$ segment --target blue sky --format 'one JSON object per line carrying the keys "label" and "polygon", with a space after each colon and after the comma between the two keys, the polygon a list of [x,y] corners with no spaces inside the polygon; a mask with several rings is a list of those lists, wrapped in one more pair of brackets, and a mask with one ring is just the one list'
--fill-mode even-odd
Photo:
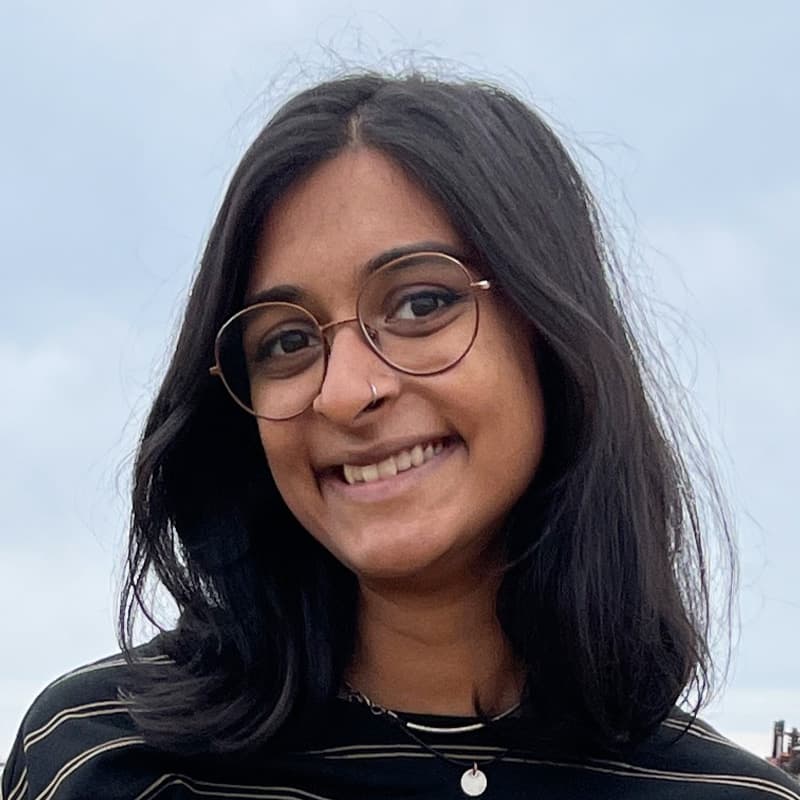
{"label": "blue sky", "polygon": [[792,0],[765,3],[597,2],[386,2],[370,6],[337,2],[187,2],[73,0],[69,3],[5,0],[0,9],[0,266],[5,310],[0,320],[0,636],[0,758],[7,751],[23,711],[40,688],[62,671],[115,650],[113,608],[126,522],[129,457],[176,327],[181,304],[228,175],[268,113],[293,90],[349,65],[392,66],[442,56],[464,73],[498,80],[533,101],[550,116],[588,172],[630,272],[660,308],[659,326],[697,405],[735,511],[742,564],[739,638],[728,687],[705,716],[731,737],[765,755],[774,718],[800,726],[800,642],[798,638],[800,539],[794,503],[797,492],[798,404],[800,162],[797,156],[800,7]]}

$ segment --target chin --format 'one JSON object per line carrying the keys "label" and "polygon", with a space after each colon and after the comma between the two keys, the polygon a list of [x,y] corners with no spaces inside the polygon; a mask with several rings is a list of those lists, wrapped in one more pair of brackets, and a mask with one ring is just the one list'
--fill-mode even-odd
{"label": "chin", "polygon": [[356,549],[347,548],[333,553],[353,572],[360,577],[377,579],[382,578],[391,579],[412,578],[425,572],[444,557],[444,553],[430,552],[430,548],[420,548],[419,542],[408,544],[397,540],[384,542],[374,542],[369,546]]}
{"label": "chin", "polygon": [[404,582],[417,585],[433,582],[438,588],[464,575],[473,583],[477,573],[491,561],[486,558],[487,544],[486,537],[474,534],[465,541],[459,536],[445,536],[441,534],[431,538],[432,525],[426,524],[411,532],[407,526],[393,534],[385,529],[370,537],[365,531],[358,542],[348,542],[350,546],[330,547],[332,553],[361,580],[369,582],[381,581]]}

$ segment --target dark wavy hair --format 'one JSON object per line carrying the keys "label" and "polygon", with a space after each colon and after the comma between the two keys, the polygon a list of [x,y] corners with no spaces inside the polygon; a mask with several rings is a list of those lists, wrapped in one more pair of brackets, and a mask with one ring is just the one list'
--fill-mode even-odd
{"label": "dark wavy hair", "polygon": [[[511,514],[504,533],[507,562],[498,600],[498,620],[527,672],[522,712],[544,742],[574,740],[607,747],[638,741],[690,690],[699,703],[710,689],[709,592],[698,504],[692,486],[694,442],[665,402],[622,308],[619,273],[604,238],[592,198],[569,154],[542,118],[514,96],[489,84],[444,81],[417,74],[401,77],[362,73],[318,85],[294,97],[275,114],[244,155],[227,189],[196,275],[172,359],[149,414],[135,460],[131,533],[120,615],[120,639],[134,667],[128,689],[136,722],[153,746],[186,754],[238,755],[302,729],[306,721],[336,694],[354,647],[357,580],[312,538],[288,511],[271,478],[253,419],[237,408],[209,373],[216,331],[240,307],[266,213],[293,182],[346,148],[370,148],[387,155],[442,206],[463,240],[489,270],[506,299],[533,323],[547,419],[545,454],[534,480]],[[170,663],[137,665],[132,633],[137,611],[154,620],[145,600],[151,576],[163,584],[180,608],[179,625],[161,638]],[[700,476],[718,501],[713,475],[701,470]],[[731,543],[722,510],[723,540]]]}

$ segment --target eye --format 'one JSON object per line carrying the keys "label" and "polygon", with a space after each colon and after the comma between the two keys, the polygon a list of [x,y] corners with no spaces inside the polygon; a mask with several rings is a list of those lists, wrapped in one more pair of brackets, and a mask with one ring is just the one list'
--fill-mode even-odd
{"label": "eye", "polygon": [[260,337],[252,356],[252,361],[265,366],[272,366],[281,363],[306,363],[308,359],[315,359],[321,347],[320,338],[315,330],[304,327],[284,327],[281,329],[273,330]]}
{"label": "eye", "polygon": [[449,307],[458,300],[458,293],[446,288],[430,288],[407,291],[393,304],[393,310],[387,316],[387,320],[418,320],[429,316],[442,309]]}
{"label": "eye", "polygon": [[310,337],[307,332],[296,330],[283,333],[276,339],[272,345],[272,355],[276,356],[294,353],[310,345]]}

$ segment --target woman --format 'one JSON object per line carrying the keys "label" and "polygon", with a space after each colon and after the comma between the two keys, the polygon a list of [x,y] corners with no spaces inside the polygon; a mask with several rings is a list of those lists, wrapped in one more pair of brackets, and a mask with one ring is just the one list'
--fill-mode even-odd
{"label": "woman", "polygon": [[[707,588],[698,515],[686,467],[610,283],[610,261],[587,190],[565,150],[540,118],[511,95],[483,85],[361,74],[308,89],[281,108],[247,152],[230,183],[196,278],[172,361],[148,419],[136,460],[128,579],[120,622],[125,656],[82,668],[48,687],[27,715],[3,782],[5,800],[109,798],[585,797],[800,798],[790,779],[674,707],[687,690],[704,697],[709,669]],[[154,573],[181,608],[179,625],[142,648],[132,647],[131,625]]]}

